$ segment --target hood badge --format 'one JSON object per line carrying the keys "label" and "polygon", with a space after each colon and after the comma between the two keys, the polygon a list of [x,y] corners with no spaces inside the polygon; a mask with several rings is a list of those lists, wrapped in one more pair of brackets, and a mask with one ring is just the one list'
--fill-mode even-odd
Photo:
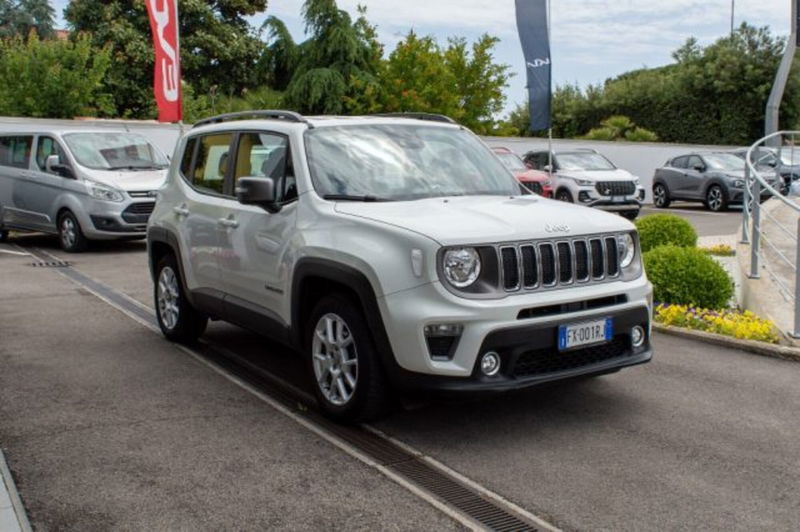
{"label": "hood badge", "polygon": [[572,229],[568,225],[564,224],[551,224],[547,223],[549,224],[545,224],[545,231],[549,233],[568,233]]}

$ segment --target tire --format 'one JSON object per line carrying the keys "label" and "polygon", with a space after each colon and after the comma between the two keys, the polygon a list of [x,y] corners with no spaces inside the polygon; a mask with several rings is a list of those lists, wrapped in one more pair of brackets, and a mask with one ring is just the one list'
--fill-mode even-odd
{"label": "tire", "polygon": [[389,404],[388,386],[373,339],[360,308],[344,295],[334,294],[324,297],[318,302],[305,329],[305,354],[315,394],[324,414],[338,422],[349,423],[363,422],[377,419],[387,412]]}
{"label": "tire", "polygon": [[619,214],[625,218],[631,221],[632,221],[636,220],[640,213],[640,211],[638,210],[632,210],[628,211],[623,211]]}
{"label": "tire", "polygon": [[168,254],[159,261],[156,267],[156,279],[154,285],[154,299],[158,324],[163,334],[168,340],[179,343],[189,344],[195,342],[205,331],[208,321],[208,317],[195,309],[191,304],[186,296],[176,259],[172,254]]}
{"label": "tire", "polygon": [[7,230],[0,230],[0,243],[3,243],[8,241],[9,235],[9,231]]}
{"label": "tire", "polygon": [[574,200],[570,191],[562,188],[557,191],[555,199],[559,201],[570,203],[574,203]]}
{"label": "tire", "polygon": [[84,235],[77,219],[71,211],[65,211],[58,219],[58,234],[60,243],[63,250],[70,253],[77,253],[85,251],[88,247],[88,241]]}
{"label": "tire", "polygon": [[653,188],[653,195],[654,205],[658,208],[669,208],[671,201],[668,188],[663,183],[657,183]]}
{"label": "tire", "polygon": [[728,207],[728,202],[727,195],[720,185],[711,185],[706,192],[705,201],[706,207],[713,212],[724,212]]}

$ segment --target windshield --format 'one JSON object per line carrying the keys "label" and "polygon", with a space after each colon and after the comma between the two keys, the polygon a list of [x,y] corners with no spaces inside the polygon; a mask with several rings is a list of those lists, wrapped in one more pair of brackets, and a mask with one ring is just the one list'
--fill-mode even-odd
{"label": "windshield", "polygon": [[108,133],[72,133],[64,136],[67,145],[79,164],[86,167],[99,170],[130,170],[163,169],[167,167],[169,163],[163,154],[143,137],[135,134],[110,132]]}
{"label": "windshield", "polygon": [[434,197],[476,195],[520,195],[520,187],[512,175],[473,134],[461,129],[430,126],[390,125],[323,127],[307,132],[307,150],[310,169],[315,188],[320,195],[348,199],[383,200],[409,200]]}
{"label": "windshield", "polygon": [[745,167],[745,160],[730,153],[724,153],[722,154],[716,154],[704,155],[705,161],[709,168],[717,170],[738,171],[743,171]]}
{"label": "windshield", "polygon": [[528,170],[521,158],[515,154],[509,153],[495,152],[498,157],[504,165],[505,167],[514,172],[519,171],[523,171]]}
{"label": "windshield", "polygon": [[800,165],[800,149],[796,148],[782,148],[780,151],[781,162],[785,165],[793,166]]}
{"label": "windshield", "polygon": [[566,153],[557,155],[557,162],[559,170],[575,170],[592,171],[613,170],[617,168],[602,155],[595,153],[588,152],[586,153]]}

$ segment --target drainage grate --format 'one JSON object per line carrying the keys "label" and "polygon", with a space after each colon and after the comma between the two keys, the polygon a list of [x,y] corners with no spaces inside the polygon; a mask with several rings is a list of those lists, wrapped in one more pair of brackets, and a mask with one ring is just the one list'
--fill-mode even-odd
{"label": "drainage grate", "polygon": [[66,268],[72,266],[69,262],[57,260],[53,261],[38,261],[30,264],[34,267],[45,268]]}

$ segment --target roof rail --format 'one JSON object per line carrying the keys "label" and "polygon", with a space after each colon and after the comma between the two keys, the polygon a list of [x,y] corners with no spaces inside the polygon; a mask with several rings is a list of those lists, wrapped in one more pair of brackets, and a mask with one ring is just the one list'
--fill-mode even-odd
{"label": "roof rail", "polygon": [[292,111],[278,110],[254,110],[250,111],[236,112],[218,115],[201,120],[195,123],[192,128],[218,123],[251,118],[256,119],[283,120],[293,122],[309,124],[308,120],[300,114]]}
{"label": "roof rail", "polygon": [[457,124],[453,119],[445,115],[439,114],[420,112],[399,112],[395,113],[382,113],[370,115],[377,117],[389,117],[404,118],[439,122]]}

